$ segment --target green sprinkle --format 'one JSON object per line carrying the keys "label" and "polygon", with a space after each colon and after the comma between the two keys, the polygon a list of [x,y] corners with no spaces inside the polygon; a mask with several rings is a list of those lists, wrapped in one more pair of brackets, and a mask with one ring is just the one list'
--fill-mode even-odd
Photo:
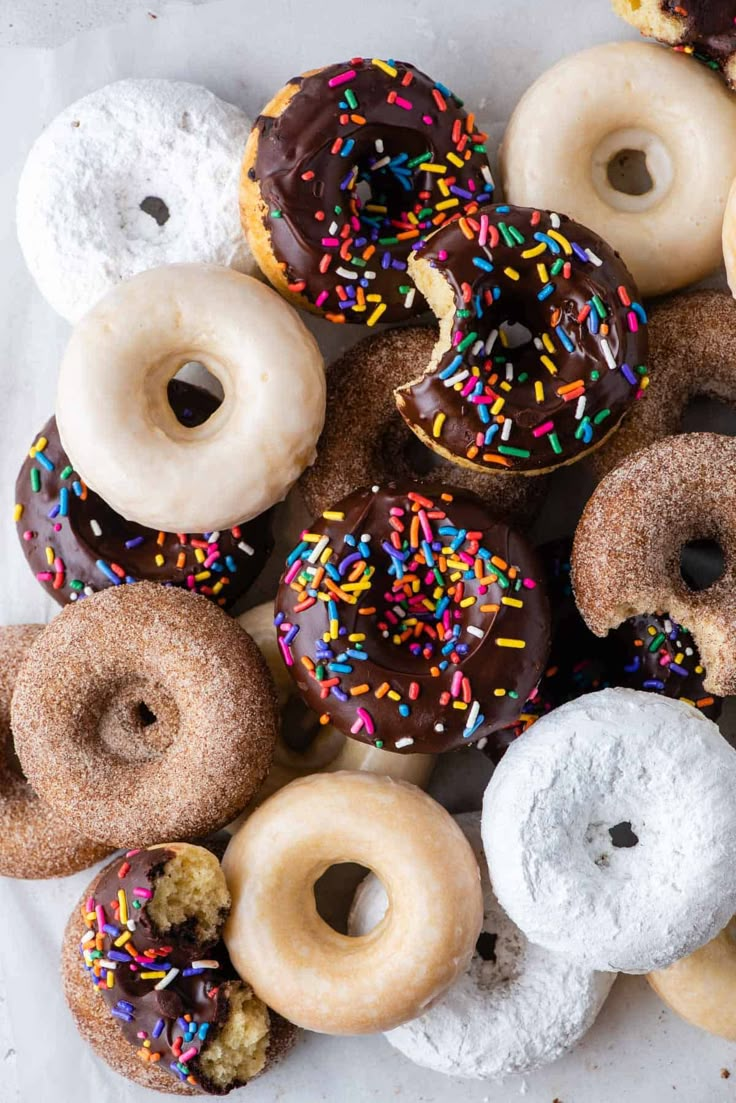
{"label": "green sprinkle", "polygon": [[503,238],[505,243],[508,247],[512,247],[515,243],[514,239],[511,235],[509,227],[503,222],[499,222],[497,227]]}
{"label": "green sprinkle", "polygon": [[664,633],[658,633],[652,640],[648,648],[649,652],[656,652],[664,641],[665,641],[666,637]]}
{"label": "green sprinkle", "polygon": [[521,384],[525,383],[528,380],[529,376],[528,372],[522,372],[517,378],[517,382]]}
{"label": "green sprinkle", "polygon": [[508,232],[515,242],[520,245],[525,243],[525,238],[521,232],[513,225],[508,227]]}
{"label": "green sprinkle", "polygon": [[508,696],[515,700],[518,699],[519,695],[517,691],[513,690],[509,690],[508,692]]}
{"label": "green sprinkle", "polygon": [[554,262],[550,269],[551,276],[557,276],[561,272],[564,267],[564,262],[563,258],[559,257]]}
{"label": "green sprinkle", "polygon": [[640,365],[635,368],[635,371],[639,374],[645,377],[648,373],[648,368],[644,365]]}
{"label": "green sprinkle", "polygon": [[399,285],[399,293],[403,294],[407,294],[412,289],[411,285],[407,285]]}
{"label": "green sprinkle", "polygon": [[377,739],[379,740],[375,740],[375,747],[379,749],[383,748],[384,744],[383,740]]}
{"label": "green sprinkle", "polygon": [[600,372],[595,369],[591,371],[590,376],[591,381],[597,381],[600,377]]}
{"label": "green sprinkle", "polygon": [[587,415],[584,416],[579,425],[575,431],[575,440],[581,440],[585,432],[586,427],[590,424],[590,419]]}
{"label": "green sprinkle", "polygon": [[531,454],[529,450],[518,448],[503,444],[499,444],[497,449],[498,453],[502,455],[512,456],[520,458],[528,458]]}
{"label": "green sprinkle", "polygon": [[273,209],[270,213],[270,217],[273,218],[280,218],[282,217],[282,213],[281,211],[277,209]]}
{"label": "green sprinkle", "polygon": [[84,585],[81,580],[73,579],[69,584],[71,589],[78,592],[84,590]]}
{"label": "green sprinkle", "polygon": [[548,434],[548,439],[554,452],[559,455],[562,451],[562,447],[559,440],[558,436],[556,432],[552,432]]}
{"label": "green sprinkle", "polygon": [[60,473],[60,479],[65,480],[69,478],[73,472],[73,468],[71,465],[67,465]]}
{"label": "green sprinkle", "polygon": [[470,332],[457,346],[457,352],[462,353],[476,341],[478,335],[477,332]]}
{"label": "green sprinkle", "polygon": [[394,236],[395,237],[379,238],[377,242],[381,245],[393,245],[398,244],[398,238]]}
{"label": "green sprinkle", "polygon": [[422,163],[427,162],[432,155],[430,150],[407,161],[406,164],[407,168],[413,169]]}
{"label": "green sprinkle", "polygon": [[605,319],[607,316],[607,311],[605,306],[600,298],[597,294],[594,294],[591,301],[600,319]]}
{"label": "green sprinkle", "polygon": [[605,409],[598,412],[593,418],[594,424],[598,425],[604,421],[608,416],[609,418],[611,412],[610,409]]}
{"label": "green sprinkle", "polygon": [[41,488],[41,478],[39,469],[35,467],[31,469],[30,476],[31,487],[33,492],[39,492]]}
{"label": "green sprinkle", "polygon": [[350,108],[354,110],[358,105],[358,101],[352,89],[348,88],[344,94],[347,102]]}

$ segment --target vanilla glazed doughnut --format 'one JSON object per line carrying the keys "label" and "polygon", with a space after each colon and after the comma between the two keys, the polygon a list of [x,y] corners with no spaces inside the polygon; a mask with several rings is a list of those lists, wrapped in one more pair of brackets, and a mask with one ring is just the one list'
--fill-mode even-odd
{"label": "vanilla glazed doughnut", "polygon": [[177,842],[121,854],[95,877],[69,919],[64,935],[61,959],[64,994],[81,1036],[115,1072],[146,1088],[178,1095],[225,1095],[266,1071],[293,1045],[296,1029],[272,1012],[234,972],[221,939],[222,926],[230,906],[230,896],[217,858],[205,848]]}
{"label": "vanilla glazed doughnut", "polygon": [[[257,577],[273,547],[270,512],[226,531],[192,534],[159,532],[124,520],[78,477],[60,443],[55,417],[50,419],[33,442],[16,480],[15,525],[28,565],[47,593],[61,604],[75,601],[101,589],[143,579],[181,586],[208,597],[226,610],[236,604]],[[185,425],[202,424],[218,407],[217,399],[203,389],[174,379],[168,383],[168,398],[178,419]]]}
{"label": "vanilla glazed doughnut", "polygon": [[285,665],[274,626],[273,602],[268,602],[249,610],[238,618],[240,624],[257,644],[266,660],[276,688],[281,719],[271,770],[248,809],[261,803],[274,792],[296,778],[321,771],[364,770],[401,779],[425,789],[435,764],[435,755],[402,755],[350,739],[331,724],[320,724],[318,716],[306,708]]}
{"label": "vanilla glazed doughnut", "polygon": [[[576,530],[572,556],[573,582],[578,608],[592,631],[600,637],[629,617],[661,609],[689,628],[705,668],[704,685],[706,692],[723,696],[736,693],[736,660],[733,647],[736,618],[736,441],[729,437],[707,433],[690,433],[666,438],[630,456],[602,480],[586,506]],[[713,540],[720,546],[725,556],[724,574],[705,590],[692,590],[680,574],[680,554],[683,546],[696,539]]]}
{"label": "vanilla glazed doughnut", "polygon": [[257,646],[233,620],[202,597],[144,581],[131,586],[113,587],[64,608],[31,648],[17,679],[11,713],[17,752],[28,780],[63,822],[81,825],[90,836],[114,847],[144,845],[163,837],[199,838],[224,826],[249,802],[269,770],[277,729],[277,708],[272,682]]}
{"label": "vanilla glazed doughnut", "polygon": [[11,699],[18,672],[29,650],[43,630],[44,625],[0,626],[0,741],[2,747],[0,769],[0,876],[35,879],[66,876],[92,865],[109,853],[112,848],[88,839],[72,826],[63,821],[49,805],[40,800],[22,773],[14,752],[11,718]]}
{"label": "vanilla glazed doughnut", "polygon": [[[478,866],[469,843],[447,812],[417,787],[368,772],[342,772],[297,779],[262,804],[233,837],[222,861],[233,905],[223,935],[234,966],[268,1005],[298,1026],[329,1034],[364,1034],[390,1029],[418,1016],[437,1000],[468,966],[481,928],[483,905]],[[385,887],[391,905],[385,918],[369,935],[353,939],[332,929],[317,913],[313,886],[329,867],[343,862],[355,862],[373,871]],[[396,846],[398,824],[411,825]]]}
{"label": "vanilla glazed doughnut", "polygon": [[732,918],[720,933],[706,945],[664,969],[650,973],[647,978],[653,989],[674,1012],[686,1021],[710,1033],[736,1041],[736,1004],[733,997],[736,987],[736,921]]}
{"label": "vanilla glazed doughnut", "polygon": [[[126,519],[157,530],[187,533],[227,529],[258,516],[284,497],[300,473],[314,458],[316,442],[324,422],[325,386],[322,358],[316,343],[294,311],[273,291],[248,276],[214,265],[182,264],[147,271],[115,287],[76,325],[61,364],[55,413],[63,449],[85,483]],[[224,401],[200,426],[184,426],[177,418],[168,399],[167,384],[185,364],[202,363],[224,388]]]}
{"label": "vanilla glazed doughnut", "polygon": [[407,754],[444,752],[477,741],[516,720],[542,672],[549,648],[549,609],[541,564],[524,538],[494,518],[475,495],[409,482],[357,490],[315,519],[287,557],[275,604],[275,624],[283,661],[308,706],[347,735],[378,748]]}
{"label": "vanilla glazed doughnut", "polygon": [[[484,906],[483,926],[468,969],[433,1007],[416,1019],[386,1033],[385,1038],[405,1056],[417,1064],[445,1074],[476,1079],[499,1079],[528,1072],[551,1062],[576,1045],[592,1025],[614,981],[615,974],[592,971],[560,955],[531,944],[500,908],[489,881],[481,842],[480,813],[466,813],[453,817],[472,847],[480,867]],[[388,902],[385,890],[374,874],[369,874],[358,888],[349,917],[349,930],[352,936],[365,936],[384,918]]]}
{"label": "vanilla glazed doughnut", "polygon": [[440,228],[409,260],[410,272],[441,324],[440,338],[422,375],[395,390],[398,410],[423,443],[455,463],[485,472],[535,474],[575,461],[610,435],[648,383],[646,316],[630,274],[616,253],[592,231],[552,212],[492,205]]}
{"label": "vanilla glazed doughnut", "polygon": [[736,754],[713,723],[689,705],[660,696],[626,689],[605,689],[564,705],[537,722],[529,737],[515,741],[496,768],[484,796],[482,833],[490,874],[499,903],[530,941],[594,969],[640,973],[662,968],[707,943],[736,911],[736,870],[732,859],[736,838],[736,809],[733,798],[736,775]]}
{"label": "vanilla glazed doughnut", "polygon": [[17,232],[25,260],[42,294],[57,312],[74,323],[114,285],[147,269],[175,262],[212,262],[255,275],[258,270],[239,225],[238,180],[242,148],[251,125],[244,113],[196,84],[158,79],[125,79],[100,88],[63,110],[37,139],[29,152],[19,183],[17,202]]}
{"label": "vanilla glazed doughnut", "polygon": [[435,451],[424,447],[399,414],[392,393],[408,378],[418,376],[429,361],[438,333],[431,327],[403,327],[368,337],[350,350],[329,368],[327,375],[327,413],[314,464],[303,473],[299,484],[310,513],[318,514],[357,487],[396,479],[447,481],[457,488],[473,491],[502,519],[521,527],[529,526],[535,517],[549,486],[544,476],[533,479],[501,477],[493,471],[482,472],[452,464]]}
{"label": "vanilla glazed doughnut", "polygon": [[635,405],[617,433],[589,458],[596,477],[601,478],[634,452],[668,436],[681,432],[683,416],[693,398],[703,396],[736,406],[736,303],[726,290],[706,289],[673,295],[653,305],[649,312],[649,333],[651,377],[645,400]]}
{"label": "vanilla glazed doughnut", "polygon": [[295,305],[319,314],[334,322],[397,322],[422,312],[426,308],[407,273],[407,258],[413,246],[454,214],[490,200],[494,188],[483,134],[452,92],[407,62],[354,57],[348,61],[315,69],[289,81],[270,101],[256,121],[246,146],[241,177],[241,220],[254,256],[273,285]]}
{"label": "vanilla glazed doughnut", "polygon": [[[624,42],[596,46],[558,62],[528,89],[512,114],[501,149],[504,194],[511,204],[535,204],[563,211],[602,235],[621,255],[645,298],[683,287],[706,276],[721,264],[721,228],[727,197],[736,172],[736,103],[716,74],[682,56],[648,43]],[[652,187],[641,195],[616,190],[609,178],[610,168],[623,154],[643,153]]]}
{"label": "vanilla glazed doughnut", "polygon": [[665,0],[612,0],[613,10],[620,16],[647,36],[674,47],[678,51],[691,55],[714,69],[720,69],[731,87],[736,87],[736,12],[731,0]]}

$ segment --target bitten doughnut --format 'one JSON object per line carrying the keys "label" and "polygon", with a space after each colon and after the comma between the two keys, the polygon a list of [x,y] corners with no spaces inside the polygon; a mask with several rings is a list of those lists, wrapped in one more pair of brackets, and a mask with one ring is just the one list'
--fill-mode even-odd
{"label": "bitten doughnut", "polygon": [[[223,937],[234,965],[271,1007],[299,1026],[329,1034],[362,1034],[390,1029],[414,1018],[436,1001],[467,967],[482,926],[483,904],[478,866],[471,847],[448,813],[419,789],[404,782],[364,772],[344,772],[297,779],[268,800],[243,825],[224,853],[223,866],[233,902]],[[351,861],[372,869],[385,887],[390,902],[387,916],[371,933],[357,939],[340,934],[318,916],[313,885],[329,867]],[[411,825],[397,846],[397,825]]]}
{"label": "bitten doughnut", "polygon": [[440,230],[410,258],[410,272],[441,324],[440,338],[422,375],[396,389],[397,408],[420,440],[449,460],[485,472],[535,474],[577,460],[611,434],[648,382],[646,316],[628,271],[618,256],[595,234],[563,216],[535,209],[495,206],[454,221]]}
{"label": "bitten doughnut", "polygon": [[397,322],[426,309],[407,273],[407,257],[414,246],[452,215],[491,199],[493,187],[485,140],[455,94],[407,62],[355,57],[348,61],[315,69],[289,81],[271,100],[256,121],[246,146],[241,179],[241,219],[254,256],[269,279],[293,304],[337,322]]}
{"label": "bitten doughnut", "polygon": [[66,999],[81,1035],[113,1070],[144,1087],[178,1095],[225,1095],[262,1073],[290,1048],[296,1033],[293,1027],[271,1012],[245,981],[236,977],[221,939],[222,924],[230,908],[230,896],[217,857],[200,846],[171,843],[120,855],[95,878],[67,923],[62,950],[62,975]]}
{"label": "bitten doughnut", "polygon": [[[254,279],[220,266],[181,264],[149,270],[114,288],[75,327],[60,366],[56,415],[62,446],[85,483],[127,520],[168,532],[204,532],[230,528],[261,514],[284,497],[300,473],[314,458],[316,442],[324,422],[325,392],[323,361],[316,343],[299,318],[278,295]],[[223,385],[223,403],[201,426],[185,426],[178,420],[168,400],[167,384],[187,362],[200,362]]]}
{"label": "bitten doughnut", "polygon": [[[629,617],[661,608],[690,629],[706,671],[704,685],[707,692],[724,696],[736,692],[736,657],[733,646],[736,619],[736,442],[733,438],[707,433],[694,433],[668,437],[632,455],[603,479],[587,504],[576,530],[572,559],[574,588],[578,607],[592,631],[601,636]],[[680,571],[681,547],[696,539],[715,540],[726,557],[723,574],[706,590],[691,590]]]}
{"label": "bitten doughnut", "polygon": [[[410,1060],[441,1073],[476,1079],[502,1079],[509,1075],[525,1073],[553,1061],[577,1044],[593,1023],[615,979],[615,974],[594,972],[559,954],[551,953],[528,942],[498,904],[487,876],[481,841],[480,813],[467,813],[454,817],[473,849],[481,870],[484,910],[483,926],[468,969],[433,1007],[414,1020],[386,1033],[387,1040]],[[370,873],[358,888],[350,915],[349,928],[353,936],[366,936],[385,916],[388,901],[385,889],[375,875]]]}
{"label": "bitten doughnut", "polygon": [[408,378],[418,377],[430,359],[438,331],[429,327],[404,327],[369,337],[355,346],[330,367],[327,376],[327,419],[317,447],[317,459],[301,476],[300,487],[310,512],[316,515],[357,487],[397,479],[447,481],[457,488],[475,492],[501,519],[523,527],[531,524],[548,489],[548,480],[541,476],[533,479],[500,477],[495,471],[482,472],[450,463],[433,450],[424,447],[399,414],[392,393]]}
{"label": "bitten doughnut", "polygon": [[[225,531],[200,534],[164,533],[126,521],[80,480],[62,447],[53,416],[34,440],[17,478],[14,519],[23,551],[33,573],[49,595],[62,605],[110,586],[143,579],[177,585],[206,596],[225,609],[235,605],[259,574],[273,546],[270,513]],[[168,386],[168,399],[177,417],[184,425],[199,425],[217,409],[217,400],[203,389],[171,379]]]}
{"label": "bitten doughnut", "polygon": [[589,458],[596,477],[601,478],[634,452],[668,436],[682,431],[682,420],[689,403],[695,398],[703,396],[736,406],[736,303],[726,290],[706,289],[674,295],[655,304],[649,313],[649,331],[651,382],[644,401],[636,404],[622,424],[620,430]]}
{"label": "bitten doughnut", "polygon": [[666,969],[650,973],[647,978],[653,989],[673,1011],[688,1022],[710,1033],[736,1041],[736,1005],[734,997],[736,990],[736,921],[732,918],[720,933],[702,948],[674,963]]}
{"label": "bitten doughnut", "polygon": [[[682,287],[705,277],[721,264],[721,228],[727,197],[736,172],[736,102],[716,74],[684,57],[651,44],[622,42],[596,46],[561,60],[528,89],[512,114],[501,149],[504,194],[511,204],[535,204],[564,211],[604,237],[621,255],[645,299]],[[625,158],[645,160],[648,181],[618,181],[617,167]]]}
{"label": "bitten doughnut", "polygon": [[652,37],[704,62],[711,68],[720,69],[733,89],[736,85],[736,13],[730,0],[685,0],[684,4],[676,0],[611,0],[616,13],[647,36]]}
{"label": "bitten doughnut", "polygon": [[251,123],[241,110],[194,84],[158,79],[126,79],[107,85],[65,108],[33,144],[21,175],[17,201],[17,230],[25,260],[44,297],[57,312],[74,323],[114,285],[147,269],[175,262],[210,262],[253,274],[258,271],[238,222],[238,178],[242,149]]}
{"label": "bitten doughnut", "polygon": [[736,781],[736,754],[711,721],[685,703],[628,689],[605,689],[564,705],[537,722],[530,737],[515,741],[496,768],[484,796],[482,835],[492,883],[501,905],[530,941],[595,969],[646,972],[664,967],[703,945],[719,931],[736,910],[736,869],[732,860],[736,838],[736,807],[732,798]]}
{"label": "bitten doughnut", "polygon": [[276,700],[270,676],[257,646],[235,622],[204,598],[144,581],[131,586],[113,587],[63,609],[33,645],[17,678],[11,714],[18,756],[31,784],[65,822],[83,826],[90,836],[115,847],[149,843],[159,837],[199,838],[226,825],[249,802],[269,769],[277,732]]}
{"label": "bitten doughnut", "polygon": [[0,876],[33,879],[65,876],[90,866],[110,852],[111,848],[88,839],[58,816],[52,808],[40,800],[23,775],[14,754],[11,714],[11,699],[18,671],[28,651],[43,630],[43,625],[0,626]]}
{"label": "bitten doughnut", "polygon": [[376,747],[409,754],[443,752],[476,741],[515,720],[543,670],[549,647],[549,610],[541,566],[525,539],[489,516],[487,509],[473,494],[453,494],[429,484],[389,484],[355,492],[316,518],[289,554],[275,602],[276,624],[283,660],[308,706],[344,733]]}

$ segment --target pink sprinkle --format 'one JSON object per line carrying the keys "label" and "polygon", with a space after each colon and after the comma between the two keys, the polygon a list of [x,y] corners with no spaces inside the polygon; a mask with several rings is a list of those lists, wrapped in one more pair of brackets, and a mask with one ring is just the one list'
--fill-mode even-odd
{"label": "pink sprinkle", "polygon": [[425,114],[425,115],[421,117],[423,122],[428,125],[432,125],[434,121],[431,116]]}
{"label": "pink sprinkle", "polygon": [[480,218],[480,227],[478,240],[479,246],[485,246],[487,241],[489,220],[487,215],[483,214]]}
{"label": "pink sprinkle", "polygon": [[357,714],[366,728],[366,730],[369,735],[373,735],[375,730],[374,725],[369,713],[363,708],[357,708]]}
{"label": "pink sprinkle", "polygon": [[438,251],[438,260],[442,261],[446,260],[448,255],[447,250],[443,249]]}
{"label": "pink sprinkle", "polygon": [[62,527],[61,523],[57,522],[53,524],[54,531],[58,532],[61,531]]}
{"label": "pink sprinkle", "polygon": [[318,307],[322,306],[328,297],[328,290],[323,290],[317,297],[314,304]]}
{"label": "pink sprinkle", "polygon": [[126,858],[130,858],[138,854],[139,853],[141,848],[138,848],[130,850],[125,854]]}
{"label": "pink sprinkle", "polygon": [[527,589],[532,590],[536,588],[536,583],[533,579],[529,578],[525,578],[523,581],[523,586]]}
{"label": "pink sprinkle", "polygon": [[325,237],[321,239],[321,243],[323,247],[335,247],[339,246],[340,242],[339,238],[335,237]]}
{"label": "pink sprinkle", "polygon": [[95,910],[95,902],[94,897],[90,896],[92,897],[87,898],[86,905],[86,911],[91,912]]}
{"label": "pink sprinkle", "polygon": [[393,102],[398,106],[406,110],[412,110],[413,106],[411,102],[397,95]]}
{"label": "pink sprinkle", "polygon": [[197,1055],[198,1051],[196,1047],[192,1047],[180,1056],[180,1061],[185,1064],[195,1056]]}
{"label": "pink sprinkle", "polygon": [[186,580],[186,584],[189,589],[196,589],[196,582],[194,576],[190,574],[188,575]]}
{"label": "pink sprinkle", "polygon": [[665,653],[659,661],[659,665],[663,666],[668,666],[671,661],[671,657]]}
{"label": "pink sprinkle", "polygon": [[153,894],[149,889],[142,887],[137,887],[133,889],[133,895],[140,898],[145,899],[151,899]]}
{"label": "pink sprinkle", "polygon": [[357,734],[361,730],[364,725],[362,718],[358,716],[351,728],[351,734]]}
{"label": "pink sprinkle", "polygon": [[36,576],[38,580],[43,582],[47,582],[52,580],[54,576],[51,572],[45,571],[47,572],[39,572]]}
{"label": "pink sprinkle", "polygon": [[102,931],[106,921],[104,909],[101,905],[97,905],[95,909],[96,913],[98,928],[99,931]]}
{"label": "pink sprinkle", "polygon": [[283,638],[279,636],[278,641],[285,664],[288,666],[294,665],[294,659],[290,647],[285,642]]}
{"label": "pink sprinkle", "polygon": [[420,524],[426,540],[430,543],[433,541],[434,537],[428,518],[424,509],[420,509],[418,513]]}
{"label": "pink sprinkle", "polygon": [[454,673],[450,691],[453,698],[457,698],[459,695],[462,687],[463,675],[459,670]]}
{"label": "pink sprinkle", "polygon": [[460,393],[461,393],[462,397],[468,397],[470,393],[474,388],[478,381],[476,377],[470,376]]}
{"label": "pink sprinkle", "polygon": [[636,333],[639,327],[638,320],[636,315],[633,311],[629,311],[628,316],[627,314],[628,325],[631,332]]}
{"label": "pink sprinkle", "polygon": [[403,516],[404,512],[403,508],[399,507],[390,507],[390,516]]}
{"label": "pink sprinkle", "polygon": [[218,559],[221,557],[219,551],[213,553],[206,558],[203,564],[204,568],[207,569]]}
{"label": "pink sprinkle", "polygon": [[554,423],[550,420],[537,427],[533,431],[533,436],[537,438],[554,430]]}
{"label": "pink sprinkle", "polygon": [[284,577],[284,583],[288,585],[297,577],[302,566],[302,561],[299,557],[291,566]]}
{"label": "pink sprinkle", "polygon": [[353,68],[331,78],[328,82],[328,86],[333,88],[341,85],[351,80],[356,76],[356,72]]}
{"label": "pink sprinkle", "polygon": [[25,541],[29,541],[33,539],[34,533],[30,530],[26,530],[23,534],[23,538]]}
{"label": "pink sprinkle", "polygon": [[54,561],[54,570],[58,573],[64,573],[65,567],[63,560],[57,556]]}

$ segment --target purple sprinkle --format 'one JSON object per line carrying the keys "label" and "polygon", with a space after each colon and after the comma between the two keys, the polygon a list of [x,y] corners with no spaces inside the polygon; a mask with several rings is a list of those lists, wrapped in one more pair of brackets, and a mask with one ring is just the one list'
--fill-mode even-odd
{"label": "purple sprinkle", "polygon": [[113,1016],[123,1020],[129,1023],[133,1021],[133,1015],[123,1011],[116,1008],[112,1008],[111,1013]]}
{"label": "purple sprinkle", "polygon": [[668,669],[675,672],[677,674],[682,677],[687,677],[688,673],[687,669],[681,665],[674,662],[670,662]]}
{"label": "purple sprinkle", "polygon": [[576,243],[572,242],[572,248],[575,254],[580,261],[584,263],[588,263],[589,259],[587,255],[583,249]]}
{"label": "purple sprinkle", "polygon": [[144,543],[144,537],[141,535],[126,541],[125,540],[125,545],[126,549],[132,549],[137,547]]}
{"label": "purple sprinkle", "polygon": [[624,376],[629,383],[633,386],[637,384],[637,379],[635,375],[628,364],[625,363],[621,365],[621,371]]}
{"label": "purple sprinkle", "polygon": [[163,1018],[159,1018],[156,1023],[152,1031],[152,1036],[155,1040],[160,1036],[164,1029],[165,1024],[165,1020]]}
{"label": "purple sprinkle", "polygon": [[664,682],[654,679],[647,679],[642,684],[642,688],[645,689],[664,690]]}

